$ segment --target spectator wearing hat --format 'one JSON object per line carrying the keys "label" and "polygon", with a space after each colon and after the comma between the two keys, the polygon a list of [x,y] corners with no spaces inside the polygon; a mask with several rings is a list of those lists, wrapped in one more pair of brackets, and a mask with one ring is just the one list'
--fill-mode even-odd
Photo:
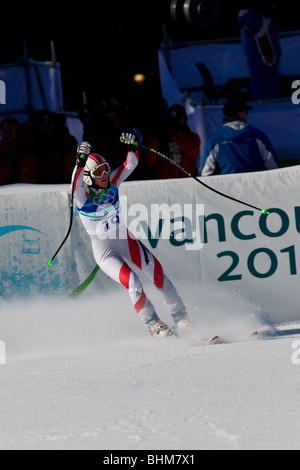
{"label": "spectator wearing hat", "polygon": [[[201,140],[198,134],[191,131],[187,123],[187,116],[184,106],[175,104],[168,108],[164,121],[157,133],[150,136],[146,142],[146,146],[155,149],[168,156],[181,166],[193,176],[197,175],[197,161],[200,151]],[[166,160],[159,157],[152,152],[145,151],[145,162],[151,178],[156,179],[187,177],[182,172],[172,165]]]}
{"label": "spectator wearing hat", "polygon": [[205,146],[203,160],[201,166],[201,176],[208,176],[218,174],[227,174],[259,171],[275,169],[279,167],[279,161],[276,152],[267,136],[260,130],[248,124],[248,112],[253,108],[238,98],[234,98],[227,101],[223,108],[223,123],[216,132],[210,137]]}
{"label": "spectator wearing hat", "polygon": [[35,111],[30,116],[27,123],[27,129],[30,152],[35,158],[38,171],[38,183],[47,184],[56,184],[67,183],[70,179],[76,156],[77,141],[70,133],[65,124],[65,116],[56,113],[45,111]]}

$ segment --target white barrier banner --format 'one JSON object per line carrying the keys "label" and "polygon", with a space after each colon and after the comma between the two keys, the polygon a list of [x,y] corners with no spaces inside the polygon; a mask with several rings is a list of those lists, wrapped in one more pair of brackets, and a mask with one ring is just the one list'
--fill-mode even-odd
{"label": "white barrier banner", "polygon": [[[168,239],[162,236],[162,226],[167,222],[163,214],[151,227],[148,220],[139,218],[139,222],[147,231],[147,246],[153,250],[173,279],[180,279],[192,282],[199,291],[199,307],[201,307],[201,286],[208,285],[217,288],[222,287],[239,295],[265,310],[274,322],[279,322],[300,319],[300,301],[298,272],[300,268],[300,215],[299,186],[300,169],[296,167],[266,172],[208,177],[202,180],[214,188],[240,200],[269,211],[268,215],[220,196],[205,188],[191,179],[127,183],[122,186],[122,194],[126,195],[128,208],[138,201],[148,207],[148,214],[151,213],[151,205],[166,203],[170,205],[177,203],[183,206],[190,204],[193,209],[189,216],[185,215],[181,227],[175,225],[175,217],[171,218],[172,224]],[[198,237],[189,236],[196,224]],[[197,214],[196,208],[202,206],[204,210],[203,214]]]}
{"label": "white barrier banner", "polygon": [[[199,292],[199,307],[201,307],[201,287],[207,286],[229,290],[265,310],[274,322],[300,320],[300,299],[298,274],[300,267],[300,212],[299,189],[300,168],[292,167],[273,171],[209,177],[202,180],[218,190],[240,200],[269,211],[269,215],[218,195],[190,179],[126,182],[121,185],[120,195],[124,218],[130,231],[139,237],[161,262],[167,274],[178,285],[180,280],[194,286]],[[69,185],[49,186],[13,185],[0,188],[0,230],[1,250],[0,295],[9,298],[37,295],[68,295],[84,281],[95,267],[90,241],[75,211],[71,235],[55,259],[52,267],[47,264],[66,235],[69,223]],[[87,289],[88,293],[124,288],[116,284],[100,271]],[[148,282],[141,276],[142,282]]]}
{"label": "white barrier banner", "polygon": [[0,257],[0,297],[11,298],[35,295],[64,296],[70,293],[80,285],[96,266],[91,250],[89,238],[83,229],[75,210],[71,234],[55,258],[52,266],[48,266],[48,262],[52,257],[64,239],[68,229],[70,217],[69,185],[26,185],[20,184],[0,187],[0,240],[1,244]]}

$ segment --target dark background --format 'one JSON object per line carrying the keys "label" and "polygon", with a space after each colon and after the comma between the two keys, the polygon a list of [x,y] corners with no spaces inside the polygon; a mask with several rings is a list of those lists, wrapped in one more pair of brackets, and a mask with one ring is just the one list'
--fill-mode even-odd
{"label": "dark background", "polygon": [[[97,100],[99,96],[110,94],[126,102],[137,99],[141,91],[132,80],[133,73],[144,73],[147,78],[144,86],[152,96],[160,94],[157,60],[157,52],[163,40],[163,24],[165,24],[168,35],[173,42],[180,42],[240,36],[236,21],[236,16],[239,9],[251,6],[249,1],[220,0],[221,15],[217,23],[211,28],[201,29],[190,24],[183,20],[181,24],[176,24],[170,14],[170,0],[144,0],[138,1],[102,0],[94,1],[86,0],[79,3],[54,0],[45,1],[29,0],[17,0],[1,6],[0,51],[0,63],[16,62],[22,56],[22,39],[26,40],[28,55],[34,59],[43,61],[51,59],[50,41],[54,41],[58,60],[61,64],[62,81],[65,110],[77,110],[82,104],[82,92],[86,90],[89,101]],[[276,1],[277,7],[274,19],[278,31],[288,31],[300,29],[295,2],[287,1]]]}

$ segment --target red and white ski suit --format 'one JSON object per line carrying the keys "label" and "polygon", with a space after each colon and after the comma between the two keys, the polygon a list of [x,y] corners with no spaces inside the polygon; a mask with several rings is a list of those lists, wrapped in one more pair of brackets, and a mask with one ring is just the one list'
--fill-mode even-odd
{"label": "red and white ski suit", "polygon": [[90,235],[94,257],[101,270],[106,273],[109,277],[125,286],[136,311],[144,321],[155,313],[154,307],[146,296],[141,282],[138,276],[130,267],[128,263],[132,263],[142,271],[152,282],[161,293],[166,307],[171,316],[185,310],[184,305],[175,288],[164,272],[160,263],[147,247],[139,240],[129,233],[122,220],[119,201],[119,186],[132,172],[138,164],[138,152],[128,152],[126,160],[119,168],[109,173],[110,185],[106,190],[91,188],[83,183],[83,168],[79,168],[76,176],[74,193],[77,209],[83,224]]}

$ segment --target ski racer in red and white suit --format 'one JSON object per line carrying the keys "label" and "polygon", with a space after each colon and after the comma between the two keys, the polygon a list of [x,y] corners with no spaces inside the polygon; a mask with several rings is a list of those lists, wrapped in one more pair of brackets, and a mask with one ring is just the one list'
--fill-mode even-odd
{"label": "ski racer in red and white suit", "polygon": [[[77,153],[78,157],[77,161],[78,171],[74,170],[73,179],[75,176],[74,193],[76,206],[83,224],[90,237],[94,256],[97,263],[103,272],[111,278],[126,287],[135,309],[139,316],[145,323],[152,335],[168,336],[173,334],[173,330],[159,319],[152,304],[145,294],[142,283],[137,275],[131,268],[128,263],[132,263],[141,270],[153,283],[162,295],[163,301],[176,326],[183,329],[190,323],[185,307],[175,288],[164,272],[160,263],[144,244],[128,232],[121,215],[118,189],[121,183],[131,174],[138,164],[138,153],[136,145],[131,145],[135,140],[135,136],[131,134],[122,134],[121,140],[126,144],[129,150],[125,162],[117,169],[110,171],[109,165],[101,155],[94,153],[90,153],[91,147],[86,141],[79,146]],[[86,153],[86,158],[81,163],[79,156]]]}

